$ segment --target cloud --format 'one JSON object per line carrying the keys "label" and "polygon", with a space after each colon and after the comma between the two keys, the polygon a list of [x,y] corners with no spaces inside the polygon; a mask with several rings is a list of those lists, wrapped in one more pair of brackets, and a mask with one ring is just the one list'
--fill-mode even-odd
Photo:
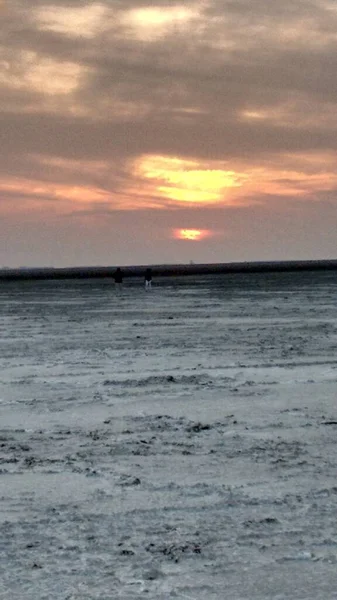
{"label": "cloud", "polygon": [[106,11],[106,7],[102,4],[97,2],[92,4],[87,4],[83,6],[65,6],[61,7],[56,5],[37,7],[35,10],[35,18],[37,22],[39,30],[46,31],[50,31],[76,37],[87,38],[93,38],[99,33],[101,28],[104,24],[104,18]]}
{"label": "cloud", "polygon": [[[310,0],[276,3],[269,0],[199,0],[189,1],[96,0],[14,0],[1,4],[0,61],[0,128],[3,137],[0,149],[0,185],[3,210],[16,200],[27,204],[30,197],[32,210],[41,211],[43,202],[58,215],[87,210],[88,206],[131,211],[150,207],[159,211],[191,209],[206,203],[209,211],[219,204],[225,207],[267,206],[274,197],[279,202],[322,202],[328,193],[331,203],[335,202],[337,133],[337,90],[335,74],[337,67],[337,13],[335,0]],[[7,186],[15,180],[17,193]]]}

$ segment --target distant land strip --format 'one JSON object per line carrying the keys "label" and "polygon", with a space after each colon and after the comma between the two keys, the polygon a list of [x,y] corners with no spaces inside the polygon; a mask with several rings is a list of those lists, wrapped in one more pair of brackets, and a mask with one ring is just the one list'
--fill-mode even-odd
{"label": "distant land strip", "polygon": [[[291,261],[240,262],[199,264],[184,264],[121,266],[124,277],[143,277],[146,268],[151,267],[153,277],[165,276],[170,277],[196,275],[226,274],[235,273],[251,273],[304,271],[337,270],[337,260],[310,260],[302,261],[295,260]],[[0,268],[0,281],[39,280],[105,278],[112,277],[117,266],[98,266],[84,267],[50,268]]]}

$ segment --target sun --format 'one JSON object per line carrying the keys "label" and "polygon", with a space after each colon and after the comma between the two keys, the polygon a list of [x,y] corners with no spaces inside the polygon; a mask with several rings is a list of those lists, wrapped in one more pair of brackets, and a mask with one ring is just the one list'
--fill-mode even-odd
{"label": "sun", "polygon": [[175,230],[174,231],[174,237],[177,239],[192,241],[199,241],[204,238],[210,235],[210,233],[208,230],[192,229],[177,229]]}

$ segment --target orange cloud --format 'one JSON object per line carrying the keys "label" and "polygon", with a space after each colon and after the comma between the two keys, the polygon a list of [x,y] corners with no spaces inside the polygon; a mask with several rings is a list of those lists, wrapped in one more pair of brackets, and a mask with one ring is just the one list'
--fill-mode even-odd
{"label": "orange cloud", "polygon": [[[48,206],[52,212],[62,213],[66,210],[81,208],[91,203],[104,202],[109,202],[111,199],[110,194],[101,189],[88,186],[72,185],[67,185],[24,179],[9,179],[0,181],[0,190],[3,194],[3,199],[1,203],[2,212],[11,213],[19,212],[23,207],[19,205],[24,201],[26,207],[32,210],[39,210]],[[13,203],[13,196],[18,200]],[[8,198],[6,201],[6,192]]]}
{"label": "orange cloud", "polygon": [[185,204],[200,206],[221,204],[225,206],[251,204],[253,198],[257,199],[267,194],[288,197],[305,198],[313,193],[335,189],[337,185],[337,175],[333,171],[333,165],[326,162],[322,170],[322,160],[318,160],[319,157],[298,157],[296,155],[280,157],[279,165],[255,166],[236,160],[231,165],[232,169],[225,169],[221,161],[207,161],[186,159],[161,155],[143,155],[133,163],[132,174],[138,185],[130,187],[124,192],[131,197],[138,197],[142,205],[155,205],[159,208],[164,205]]}
{"label": "orange cloud", "polygon": [[134,175],[142,179],[146,185],[152,188],[152,193],[165,199],[179,202],[198,204],[213,204],[225,200],[225,192],[232,188],[239,188],[243,183],[245,176],[232,170],[227,170],[219,168],[211,168],[215,165],[209,165],[205,163],[189,160],[156,155],[146,155],[137,160],[134,166]]}

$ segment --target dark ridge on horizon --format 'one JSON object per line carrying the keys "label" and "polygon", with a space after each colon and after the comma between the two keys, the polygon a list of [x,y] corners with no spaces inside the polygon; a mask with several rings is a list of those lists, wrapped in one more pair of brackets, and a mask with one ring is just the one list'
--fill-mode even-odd
{"label": "dark ridge on horizon", "polygon": [[[337,260],[293,260],[291,261],[268,261],[194,264],[185,264],[122,266],[124,277],[143,277],[146,268],[151,267],[153,276],[177,276],[200,275],[217,274],[278,272],[332,270],[337,270]],[[99,266],[87,267],[47,268],[0,268],[0,281],[38,280],[105,278],[111,277],[117,266]]]}

